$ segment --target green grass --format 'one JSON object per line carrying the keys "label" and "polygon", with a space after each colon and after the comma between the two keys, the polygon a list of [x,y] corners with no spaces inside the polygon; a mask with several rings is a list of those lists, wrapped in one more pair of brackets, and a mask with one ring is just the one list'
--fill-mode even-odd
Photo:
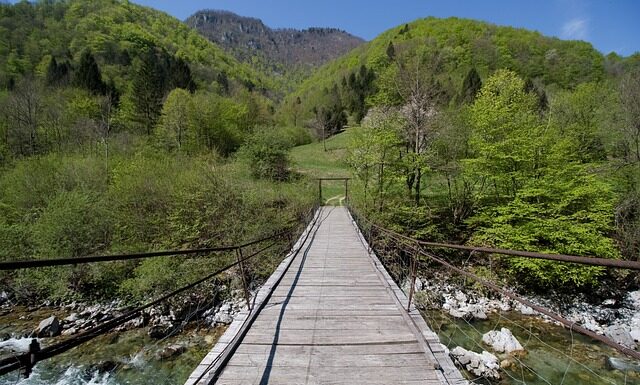
{"label": "green grass", "polygon": [[[353,127],[326,140],[327,151],[324,151],[324,147],[322,141],[296,147],[291,150],[290,157],[295,171],[310,178],[333,177],[352,177],[352,173],[350,167],[346,164],[347,149],[355,132],[360,127]],[[327,204],[339,204],[340,198],[344,196],[344,183],[340,181],[323,181],[323,202]]]}

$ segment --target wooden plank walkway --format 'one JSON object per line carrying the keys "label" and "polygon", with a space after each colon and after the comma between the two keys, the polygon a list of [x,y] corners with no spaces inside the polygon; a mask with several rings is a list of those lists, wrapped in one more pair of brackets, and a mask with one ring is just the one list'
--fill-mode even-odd
{"label": "wooden plank walkway", "polygon": [[301,251],[286,258],[258,294],[255,314],[242,313],[190,377],[186,384],[382,384],[467,384],[415,308],[409,314],[406,310],[407,298],[392,280],[375,255],[369,254],[367,245],[345,207],[322,207],[317,214],[317,224],[308,228],[296,245]]}

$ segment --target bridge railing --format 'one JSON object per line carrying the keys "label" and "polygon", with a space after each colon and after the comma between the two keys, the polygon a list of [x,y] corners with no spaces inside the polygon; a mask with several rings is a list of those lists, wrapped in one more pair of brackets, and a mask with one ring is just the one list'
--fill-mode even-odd
{"label": "bridge railing", "polygon": [[[180,294],[188,291],[236,267],[240,270],[247,307],[251,310],[251,302],[248,279],[245,269],[245,263],[282,243],[283,238],[287,240],[287,247],[291,248],[297,236],[314,217],[317,207],[314,207],[305,213],[300,227],[300,221],[291,221],[280,231],[260,238],[235,245],[205,248],[178,250],[170,250],[112,255],[89,256],[68,258],[22,260],[0,263],[0,270],[9,271],[22,269],[95,263],[110,261],[120,261],[135,260],[165,256],[182,256],[195,257],[219,253],[236,252],[236,260],[196,281],[161,296],[156,299],[137,307],[98,325],[55,344],[41,348],[37,340],[33,338],[28,352],[14,355],[0,360],[0,376],[18,370],[23,370],[25,377],[29,377],[35,364],[58,355],[108,332],[140,316],[142,312],[160,304]],[[257,250],[245,251],[253,246],[260,246]]]}
{"label": "bridge railing", "polygon": [[[415,285],[419,268],[426,268],[429,261],[437,263],[455,274],[468,278],[497,293],[509,298],[546,316],[567,328],[601,342],[630,357],[640,360],[640,352],[626,347],[603,335],[598,334],[541,306],[535,304],[512,291],[462,268],[458,267],[428,249],[446,248],[491,254],[498,254],[515,257],[542,259],[561,262],[635,270],[640,270],[640,262],[607,259],[591,257],[538,253],[534,252],[467,246],[423,241],[412,238],[391,230],[372,222],[358,212],[354,207],[350,205],[349,210],[373,251],[377,251],[378,257],[384,262],[389,262],[387,268],[400,287],[405,280],[409,280],[408,307],[411,307],[415,291]],[[388,256],[395,253],[394,258]],[[394,253],[389,253],[392,248]]]}

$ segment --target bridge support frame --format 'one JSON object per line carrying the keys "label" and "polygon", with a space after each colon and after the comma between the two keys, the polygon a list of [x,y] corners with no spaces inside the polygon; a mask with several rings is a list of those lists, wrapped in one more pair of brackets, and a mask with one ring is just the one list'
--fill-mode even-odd
{"label": "bridge support frame", "polygon": [[250,292],[249,294],[248,286],[245,269],[244,268],[242,249],[240,248],[236,250],[236,255],[242,280],[245,299],[247,304],[247,309],[251,312]]}

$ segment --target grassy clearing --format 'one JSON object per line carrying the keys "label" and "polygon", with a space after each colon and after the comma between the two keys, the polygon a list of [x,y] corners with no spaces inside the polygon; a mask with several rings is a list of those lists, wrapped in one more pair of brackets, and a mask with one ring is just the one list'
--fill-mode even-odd
{"label": "grassy clearing", "polygon": [[[352,177],[352,172],[346,162],[347,150],[354,134],[360,127],[353,127],[326,140],[327,151],[324,151],[324,147],[322,141],[296,147],[291,150],[290,157],[295,171],[310,178],[327,177]],[[340,181],[323,181],[322,197],[325,204],[340,204],[340,198],[344,198],[344,183]]]}

